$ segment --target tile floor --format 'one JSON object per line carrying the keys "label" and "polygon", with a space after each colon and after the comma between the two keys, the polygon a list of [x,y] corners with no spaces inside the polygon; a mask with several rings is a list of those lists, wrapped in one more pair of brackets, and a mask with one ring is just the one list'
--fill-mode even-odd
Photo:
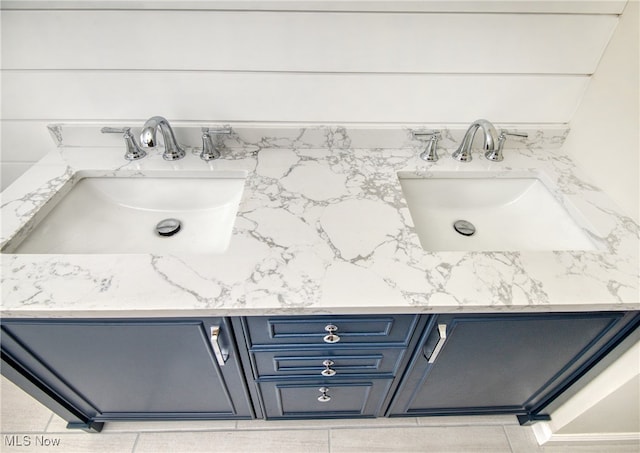
{"label": "tile floor", "polygon": [[66,423],[23,392],[2,376],[1,389],[0,451],[4,453],[17,452],[107,452],[144,453],[181,452],[190,453],[205,452],[228,453],[243,452],[276,453],[300,453],[455,452],[527,453],[532,452],[568,453],[588,452],[599,453],[639,452],[637,445],[623,444],[556,445],[539,448],[530,429],[518,426],[514,416],[404,418],[365,420],[289,421],[216,421],[107,423],[102,433],[94,434],[65,430]]}

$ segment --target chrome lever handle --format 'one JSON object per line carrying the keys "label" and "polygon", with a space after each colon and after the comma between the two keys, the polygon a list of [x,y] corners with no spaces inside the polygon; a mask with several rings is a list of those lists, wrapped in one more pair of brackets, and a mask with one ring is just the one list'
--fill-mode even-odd
{"label": "chrome lever handle", "polygon": [[529,135],[526,133],[510,132],[506,130],[502,129],[498,138],[498,143],[496,149],[485,152],[485,156],[488,160],[498,162],[502,161],[504,159],[503,154],[503,150],[504,144],[508,136],[513,136],[526,138]]}
{"label": "chrome lever handle", "polygon": [[422,159],[429,162],[433,162],[438,161],[439,157],[437,153],[437,144],[441,137],[441,132],[436,130],[437,131],[412,131],[412,137],[422,140],[423,137],[429,137],[429,141],[425,149],[419,156]]}
{"label": "chrome lever handle", "polygon": [[221,157],[220,146],[220,142],[214,143],[213,136],[228,135],[232,134],[232,129],[228,127],[226,128],[202,128],[202,151],[200,155],[200,158],[206,161],[217,159]]}
{"label": "chrome lever handle", "polygon": [[123,133],[123,134],[131,130],[130,129],[129,127],[119,128],[108,127],[104,127],[102,128],[101,129],[101,133]]}
{"label": "chrome lever handle", "polygon": [[102,133],[122,133],[126,148],[125,159],[132,161],[140,159],[147,155],[146,151],[140,148],[136,142],[134,137],[131,133],[129,127],[120,128],[104,127],[100,129]]}
{"label": "chrome lever handle", "polygon": [[211,136],[208,130],[206,131],[203,130],[202,141],[202,151],[200,155],[200,158],[205,161],[208,161],[220,158],[221,154],[220,152],[214,144]]}
{"label": "chrome lever handle", "polygon": [[204,133],[208,133],[212,135],[229,135],[233,132],[231,127],[222,127],[220,128],[202,128],[202,132]]}
{"label": "chrome lever handle", "polygon": [[221,330],[220,326],[212,326],[210,330],[210,339],[216,360],[219,366],[224,366],[226,361],[229,356],[228,352],[224,351],[223,350],[220,344],[220,338]]}
{"label": "chrome lever handle", "polygon": [[435,131],[413,131],[411,132],[413,137],[418,139],[422,139],[422,137],[436,137],[438,140],[441,136],[441,132],[437,130],[433,130]]}
{"label": "chrome lever handle", "polygon": [[432,353],[428,360],[428,363],[434,363],[441,351],[446,341],[447,337],[447,324],[438,324],[438,329],[439,339]]}
{"label": "chrome lever handle", "polygon": [[500,131],[500,136],[514,136],[527,138],[528,137],[528,133],[510,132],[503,129],[501,130]]}

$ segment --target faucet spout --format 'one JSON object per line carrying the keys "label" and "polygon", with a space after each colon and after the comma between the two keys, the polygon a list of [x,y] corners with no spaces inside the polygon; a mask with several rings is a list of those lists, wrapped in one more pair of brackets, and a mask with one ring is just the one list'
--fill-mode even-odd
{"label": "faucet spout", "polygon": [[156,135],[158,128],[161,131],[163,138],[165,149],[162,157],[166,160],[177,160],[185,157],[186,153],[179,145],[176,140],[174,133],[167,119],[161,116],[154,116],[147,120],[144,125],[140,137],[141,145],[144,147],[157,147],[157,142]]}
{"label": "faucet spout", "polygon": [[492,123],[484,119],[480,119],[473,122],[466,132],[462,141],[459,147],[451,156],[458,161],[467,162],[472,161],[471,148],[477,130],[481,128],[484,133],[484,150],[488,152],[494,151],[498,140],[498,135],[496,130]]}

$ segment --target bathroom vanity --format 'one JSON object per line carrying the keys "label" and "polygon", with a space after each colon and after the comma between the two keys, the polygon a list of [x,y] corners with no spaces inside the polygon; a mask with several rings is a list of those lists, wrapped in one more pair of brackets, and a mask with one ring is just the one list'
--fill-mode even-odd
{"label": "bathroom vanity", "polygon": [[[98,149],[65,144],[66,126],[59,126],[60,146],[2,193],[2,373],[69,422],[69,426],[97,432],[110,420],[273,419],[409,416],[506,413],[518,415],[522,424],[545,418],[545,408],[640,325],[638,290],[638,225],[620,213],[602,192],[582,178],[570,159],[551,144],[559,139],[534,131],[505,152],[504,162],[490,162],[475,153],[471,162],[459,163],[449,157],[462,132],[446,131],[438,162],[426,162],[418,156],[424,146],[405,130],[396,131],[396,144],[377,149],[363,131],[354,131],[349,140],[336,141],[337,130],[312,129],[289,132],[277,145],[266,148],[235,130],[227,138],[220,158],[204,162],[191,147],[179,163],[166,162],[158,150],[137,161],[127,162],[119,136]],[[85,222],[91,210],[109,213],[111,201],[100,204],[83,187],[101,178],[126,183],[128,193],[142,194],[129,209],[111,215],[124,220],[123,227],[82,236],[70,241],[60,224]],[[162,217],[186,216],[181,229],[175,236],[139,238],[130,246],[108,241],[137,233],[147,203],[156,203]],[[478,208],[476,237],[444,236],[433,246],[428,234],[440,219],[449,224],[447,208],[469,213]],[[537,227],[532,233],[513,221],[484,225],[486,220],[510,218],[502,207],[485,220],[480,214],[531,195],[531,190],[542,191],[523,207]],[[219,219],[221,205],[232,225],[215,234],[216,248],[204,251],[211,218]],[[424,180],[453,184],[446,194],[429,201],[420,192]],[[578,242],[565,241],[554,227],[566,220],[582,236]],[[64,203],[77,195],[86,206],[51,220]],[[214,184],[202,194],[188,184],[194,179]],[[508,188],[479,192],[478,180],[485,189],[497,181],[508,182]],[[415,212],[427,206],[433,219],[420,223]],[[151,177],[161,196],[139,188]],[[532,180],[537,188],[515,189],[523,179]],[[497,200],[493,192],[512,193],[513,200]],[[487,239],[483,232],[502,228],[506,232]],[[56,240],[27,243],[39,234]],[[197,137],[200,127],[180,135]],[[148,229],[153,236],[156,219],[149,219]],[[183,201],[192,211],[179,212]]]}
{"label": "bathroom vanity", "polygon": [[69,422],[69,427],[100,431],[103,422],[118,420],[166,420],[259,418],[275,419],[487,414],[517,414],[522,424],[545,418],[540,411],[640,323],[638,312],[606,312],[600,313],[455,315],[273,316],[218,318],[86,319],[9,319],[2,322],[3,373]]}

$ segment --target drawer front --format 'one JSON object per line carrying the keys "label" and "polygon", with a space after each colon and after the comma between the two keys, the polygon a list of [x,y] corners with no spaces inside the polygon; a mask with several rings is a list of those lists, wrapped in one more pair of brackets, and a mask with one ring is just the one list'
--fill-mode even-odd
{"label": "drawer front", "polygon": [[262,382],[259,385],[267,418],[300,418],[372,417],[380,415],[382,403],[391,384],[392,379],[371,379],[373,380],[333,381],[328,380],[310,381],[284,381]]}
{"label": "drawer front", "polygon": [[382,373],[395,374],[406,349],[399,348],[386,348],[337,350],[329,348],[325,348],[317,350],[306,350],[294,351],[288,350],[258,352],[252,354],[257,377],[302,375],[303,376],[332,377],[340,377],[345,375]]}
{"label": "drawer front", "polygon": [[[344,345],[363,343],[393,343],[403,346],[407,344],[410,334],[417,319],[417,315],[392,315],[388,316],[339,316],[287,317],[246,317],[250,344],[254,346],[268,346],[280,344],[309,344],[322,345],[330,344],[337,347]],[[333,327],[333,337],[329,339]]]}

